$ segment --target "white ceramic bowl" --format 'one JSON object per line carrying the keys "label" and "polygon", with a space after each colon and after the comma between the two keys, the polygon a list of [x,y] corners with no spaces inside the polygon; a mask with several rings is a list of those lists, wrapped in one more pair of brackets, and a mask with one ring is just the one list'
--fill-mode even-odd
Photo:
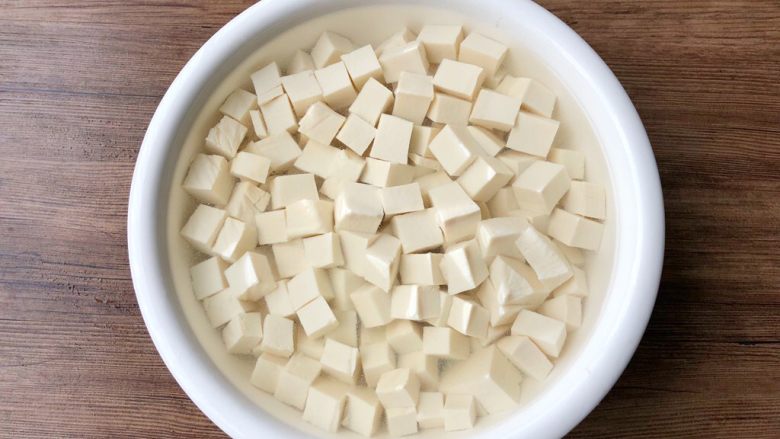
{"label": "white ceramic bowl", "polygon": [[570,430],[596,406],[621,374],[643,334],[655,300],[663,258],[664,224],[662,197],[655,161],[642,123],[621,85],[597,54],[565,24],[533,2],[521,0],[423,0],[368,1],[364,0],[265,0],[237,16],[209,40],[184,67],[163,98],[149,126],[138,157],[129,200],[128,239],[130,265],[139,305],[152,339],[169,370],[196,405],[225,432],[234,437],[288,437],[329,436],[300,421],[299,414],[247,384],[251,364],[225,353],[216,330],[211,329],[188,287],[186,266],[190,261],[177,232],[193,205],[178,187],[190,158],[201,145],[220,100],[254,67],[300,48],[309,47],[323,29],[342,32],[361,43],[376,42],[406,24],[416,27],[424,23],[462,21],[467,27],[509,43],[519,72],[544,79],[560,97],[556,116],[563,122],[558,138],[581,147],[588,156],[588,179],[607,185],[609,214],[603,248],[588,267],[592,293],[585,303],[584,325],[570,337],[553,373],[542,386],[529,385],[521,409],[482,421],[475,430],[452,435],[488,438],[519,437],[560,437]]}

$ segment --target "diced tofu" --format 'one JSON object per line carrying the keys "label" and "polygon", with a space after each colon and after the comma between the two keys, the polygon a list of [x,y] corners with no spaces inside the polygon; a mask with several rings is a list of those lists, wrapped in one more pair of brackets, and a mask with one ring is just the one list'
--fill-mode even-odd
{"label": "diced tofu", "polygon": [[345,123],[335,137],[342,143],[357,154],[362,156],[373,141],[376,135],[376,131],[375,127],[356,114],[350,114],[346,119]]}
{"label": "diced tofu", "polygon": [[343,190],[346,183],[358,181],[365,167],[365,159],[364,159],[350,150],[340,149],[337,151],[336,158],[331,167],[331,173],[329,177],[325,178],[320,188],[321,193],[334,201]]}
{"label": "diced tofu", "polygon": [[580,268],[572,265],[573,276],[559,287],[551,293],[555,297],[566,295],[578,297],[587,297],[589,291],[585,272]]}
{"label": "diced tofu", "polygon": [[309,388],[302,417],[303,420],[325,431],[332,433],[336,433],[339,429],[344,412],[344,408],[346,400],[346,395],[349,388],[347,385],[329,379],[324,377],[319,377]]}
{"label": "diced tofu", "polygon": [[438,357],[427,355],[421,349],[414,351],[399,355],[398,360],[398,368],[408,368],[414,372],[420,382],[420,386],[421,390],[431,391],[438,389],[439,377]]}
{"label": "diced tofu", "polygon": [[308,337],[317,338],[334,330],[338,325],[338,321],[323,296],[319,296],[312,301],[298,309],[297,314],[299,320]]}
{"label": "diced tofu", "polygon": [[274,87],[263,93],[257,95],[257,100],[259,105],[262,106],[262,105],[270,102],[276,98],[285,95],[285,89],[280,85],[275,87]]}
{"label": "diced tofu", "polygon": [[296,160],[294,164],[295,168],[305,173],[309,173],[323,178],[327,178],[331,175],[339,157],[339,149],[329,145],[323,144],[314,140],[308,140],[301,154]]}
{"label": "diced tofu", "polygon": [[208,254],[212,254],[212,249],[219,233],[225,223],[227,216],[224,210],[201,204],[195,210],[181,230],[181,234],[194,248],[203,253]]}
{"label": "diced tofu", "polygon": [[309,268],[297,274],[288,282],[287,286],[291,303],[293,307],[296,311],[301,309],[305,305],[319,297],[326,299],[331,299],[334,295],[328,274],[325,270],[317,268]]}
{"label": "diced tofu", "polygon": [[553,238],[567,245],[572,247],[595,251],[599,249],[604,226],[600,223],[566,211],[562,209],[556,208],[551,215],[547,233]]}
{"label": "diced tofu", "polygon": [[297,118],[287,94],[283,93],[264,102],[260,103],[260,109],[266,124],[270,136],[276,135],[286,131],[290,132],[297,129]]}
{"label": "diced tofu", "polygon": [[443,255],[438,253],[425,253],[421,254],[405,254],[401,256],[400,271],[401,284],[434,285],[444,285],[445,281],[440,269],[441,259]]}
{"label": "diced tofu", "polygon": [[363,326],[369,328],[377,327],[388,324],[392,319],[390,315],[390,295],[378,288],[372,285],[366,284],[350,294],[350,296]]}
{"label": "diced tofu", "polygon": [[234,177],[256,183],[265,183],[267,177],[269,172],[271,163],[269,159],[249,152],[241,151],[231,161],[230,168],[230,172]]}
{"label": "diced tofu", "polygon": [[517,176],[521,175],[529,166],[540,159],[539,157],[508,149],[505,149],[495,156],[509,167],[513,172]]}
{"label": "diced tofu", "polygon": [[414,180],[416,173],[415,167],[404,164],[389,162],[372,158],[367,158],[363,173],[360,178],[360,182],[370,184],[374,186],[385,187],[395,186],[410,183]]}
{"label": "diced tofu", "polygon": [[325,342],[324,350],[320,361],[322,365],[323,371],[332,377],[346,384],[355,384],[361,371],[361,364],[359,358],[359,352],[357,348],[348,345],[326,337]]}
{"label": "diced tofu", "polygon": [[448,394],[444,408],[444,427],[445,431],[455,431],[472,429],[476,421],[476,405],[474,397],[468,394]]}
{"label": "diced tofu", "polygon": [[234,263],[225,269],[225,276],[232,290],[236,291],[243,300],[257,301],[275,289],[276,283],[268,259],[264,255],[251,251],[247,251]]}
{"label": "diced tofu", "polygon": [[522,111],[519,111],[515,125],[511,129],[506,143],[506,147],[516,151],[523,152],[543,158],[547,157],[560,124],[558,121]]}
{"label": "diced tofu", "polygon": [[451,176],[460,176],[476,158],[484,152],[465,126],[451,125],[446,125],[436,136],[431,142],[429,146],[429,150],[442,166],[445,171]]}
{"label": "diced tofu", "polygon": [[229,217],[225,221],[219,233],[212,249],[214,253],[230,263],[234,262],[246,252],[256,247],[257,243],[257,236],[255,224],[248,223]]}
{"label": "diced tofu", "polygon": [[251,384],[266,392],[273,394],[276,390],[280,373],[285,366],[287,362],[286,358],[266,353],[264,353],[258,357],[250,379]]}
{"label": "diced tofu", "polygon": [[464,360],[469,357],[470,349],[469,338],[450,328],[428,326],[423,328],[423,352],[424,354],[446,359]]}
{"label": "diced tofu", "polygon": [[353,309],[342,309],[340,310],[334,310],[334,314],[339,322],[339,325],[333,331],[328,334],[327,338],[334,340],[352,347],[358,347],[358,319],[356,311]]}
{"label": "diced tofu", "polygon": [[367,437],[373,436],[377,431],[381,423],[383,414],[383,409],[373,390],[360,387],[353,387],[348,391],[342,425],[350,430]]}
{"label": "diced tofu", "polygon": [[262,318],[260,313],[246,313],[244,314],[239,314],[229,321],[222,331],[223,340],[227,348],[228,353],[250,355],[255,347],[260,343],[263,337]]}
{"label": "diced tofu", "polygon": [[[416,375],[409,368],[401,368],[386,372],[380,376],[376,389],[377,396],[385,409],[411,407],[413,410],[417,403],[420,388],[420,384]],[[416,416],[414,417],[415,428],[416,430]]]}
{"label": "diced tofu", "polygon": [[375,50],[377,56],[381,56],[384,51],[391,48],[399,47],[414,41],[417,36],[407,28],[405,27],[399,31],[389,37],[377,46]]}
{"label": "diced tofu", "polygon": [[548,296],[548,291],[538,278],[531,268],[519,260],[500,255],[493,260],[490,266],[490,279],[496,290],[498,305],[522,305],[530,307],[538,306]]}
{"label": "diced tofu", "polygon": [[392,350],[387,342],[378,342],[362,345],[360,348],[361,361],[364,374],[367,385],[372,388],[376,387],[378,380],[383,374],[396,368],[396,354]]}
{"label": "diced tofu", "polygon": [[385,291],[390,291],[396,280],[400,261],[401,247],[401,241],[393,236],[388,234],[381,233],[372,244],[367,247],[365,255],[365,262],[363,272],[363,277],[369,282],[379,287]]}
{"label": "diced tofu", "polygon": [[219,110],[223,115],[228,116],[246,126],[251,125],[251,120],[249,112],[257,108],[257,97],[253,94],[242,89],[237,89],[229,95]]}
{"label": "diced tofu", "polygon": [[452,179],[442,170],[432,173],[419,176],[414,180],[420,185],[421,192],[425,206],[430,208],[431,204],[429,193],[431,189],[453,182]]}
{"label": "diced tofu", "polygon": [[299,132],[305,135],[310,139],[325,145],[329,145],[338,133],[345,121],[345,117],[333,110],[324,103],[320,102],[316,102],[309,107],[304,115],[299,122]]}
{"label": "diced tofu", "polygon": [[272,314],[283,317],[290,317],[295,314],[295,310],[290,299],[289,292],[287,286],[287,280],[279,280],[277,284],[276,288],[265,296],[265,301],[269,314]]}
{"label": "diced tofu", "polygon": [[527,111],[546,117],[551,117],[555,106],[556,96],[547,88],[537,81],[527,78],[520,78],[507,75],[496,89],[497,92],[518,98],[522,101],[522,108]]}
{"label": "diced tofu", "polygon": [[496,193],[486,204],[491,213],[495,217],[506,217],[513,216],[512,213],[519,210],[519,204],[515,195],[514,190],[510,184],[498,190]]}
{"label": "diced tofu", "polygon": [[[352,293],[365,284],[364,280],[347,269],[341,268],[332,268],[329,270],[329,276],[334,295],[333,306],[334,310],[353,310],[354,306],[350,297]],[[340,240],[340,235],[335,237]],[[338,245],[340,249],[341,244]]]}
{"label": "diced tofu", "polygon": [[263,212],[255,215],[255,222],[257,229],[258,243],[262,245],[282,243],[288,241],[286,227],[285,210],[277,210],[275,211]]}
{"label": "diced tofu", "polygon": [[285,209],[286,215],[287,233],[288,239],[304,238],[333,231],[333,217],[334,207],[333,202],[322,200],[317,200],[303,199],[288,205]]}
{"label": "diced tofu", "polygon": [[[503,44],[472,31],[463,41],[460,46],[460,50],[458,54],[458,61],[468,63],[482,67],[489,78],[495,76],[499,70],[508,53],[508,47]],[[487,85],[493,89],[493,85]]]}
{"label": "diced tofu", "polygon": [[218,206],[223,206],[227,203],[234,185],[234,181],[229,172],[227,159],[226,161],[224,157],[217,155],[198,154],[190,166],[189,170],[182,187],[197,200],[206,203],[212,204]]}
{"label": "diced tofu", "polygon": [[452,182],[434,188],[429,191],[429,195],[432,205],[435,210],[437,220],[444,234],[445,243],[456,243],[464,240],[471,239],[475,236],[477,227],[481,218],[480,208],[474,203],[457,183]]}
{"label": "diced tofu", "polygon": [[395,319],[402,319],[420,321],[427,319],[436,317],[440,311],[438,288],[434,286],[404,285],[398,285],[393,288],[391,292],[391,317]]}
{"label": "diced tofu", "polygon": [[201,300],[215,294],[229,286],[223,272],[228,265],[218,257],[211,257],[191,267],[190,273],[193,291],[197,300]]}
{"label": "diced tofu", "polygon": [[481,155],[476,157],[472,163],[466,168],[456,180],[464,190],[474,201],[485,202],[489,200],[515,176],[510,169],[498,159],[487,155]]}
{"label": "diced tofu", "polygon": [[225,208],[228,215],[246,222],[253,222],[257,214],[265,211],[270,203],[270,194],[247,180],[236,185]]}
{"label": "diced tofu", "polygon": [[305,70],[315,70],[314,62],[312,57],[309,53],[302,50],[296,50],[290,62],[287,67],[286,72],[290,75],[298,73]]}
{"label": "diced tofu", "polygon": [[383,218],[383,211],[379,189],[365,184],[349,182],[344,184],[342,192],[337,196],[334,204],[335,224],[336,230],[346,230],[367,233],[375,233],[380,225]]}
{"label": "diced tofu", "polygon": [[435,93],[434,98],[427,113],[427,117],[432,121],[436,123],[464,126],[468,124],[468,120],[471,112],[472,104],[470,101],[447,95],[443,93]]}
{"label": "diced tofu", "polygon": [[393,83],[397,82],[402,71],[421,74],[427,74],[429,63],[425,48],[419,41],[414,41],[401,46],[388,48],[381,53],[379,60],[383,69],[385,80],[389,83]]}
{"label": "diced tofu", "polygon": [[420,392],[418,400],[417,411],[417,421],[420,429],[444,428],[444,395],[439,392]]}
{"label": "diced tofu", "polygon": [[332,232],[322,234],[303,239],[304,248],[308,265],[318,268],[330,268],[343,264],[343,255],[341,249],[340,240],[338,236]]}
{"label": "diced tofu", "polygon": [[521,234],[516,242],[517,246],[530,266],[533,268],[537,276],[544,286],[550,291],[556,288],[572,277],[573,273],[570,265],[555,244],[533,227],[527,227]]}
{"label": "diced tofu", "polygon": [[337,110],[346,109],[352,104],[356,97],[357,93],[353,85],[344,63],[340,61],[314,71],[315,75],[321,87],[324,101],[331,107]]}
{"label": "diced tofu", "polygon": [[436,216],[433,209],[420,210],[422,211],[413,212],[395,216],[391,219],[390,224],[391,229],[394,235],[400,240],[402,248],[404,254],[415,253],[431,250],[439,247],[444,243],[444,239],[441,230],[437,224]]}
{"label": "diced tofu", "polygon": [[311,55],[313,59],[314,63],[317,68],[322,68],[338,61],[345,54],[353,51],[353,43],[347,38],[333,32],[325,31],[320,37],[311,51]]}
{"label": "diced tofu", "polygon": [[448,326],[465,335],[473,337],[482,338],[486,338],[490,317],[489,312],[483,307],[472,301],[456,296],[452,298],[452,304],[450,308],[447,322]]}
{"label": "diced tofu", "polygon": [[558,358],[566,339],[566,327],[564,323],[557,320],[529,310],[521,310],[512,326],[511,331],[511,335],[520,335],[529,337],[546,355],[554,358]]}
{"label": "diced tofu", "polygon": [[584,152],[575,150],[556,148],[551,148],[548,157],[549,161],[563,165],[567,170],[567,172],[572,179],[579,180],[584,179],[585,171],[585,156]]}
{"label": "diced tofu", "polygon": [[310,388],[315,381],[320,376],[321,370],[321,366],[318,361],[312,359],[307,357],[302,354],[294,354],[279,374],[278,383],[274,395],[278,400],[300,410],[304,409]]}
{"label": "diced tofu", "polygon": [[482,257],[478,244],[473,240],[471,240],[453,245],[447,249],[443,257],[440,265],[443,276],[447,280],[448,292],[453,295],[476,288],[488,277],[488,269]]}
{"label": "diced tofu", "polygon": [[321,359],[324,349],[325,337],[313,337],[307,336],[305,331],[299,324],[296,336],[296,351],[302,353],[311,358],[319,361]]}
{"label": "diced tofu", "polygon": [[265,93],[281,84],[280,78],[281,78],[280,70],[278,66],[274,61],[261,69],[255,72],[250,77],[257,96]]}
{"label": "diced tofu", "polygon": [[257,109],[255,110],[249,110],[249,118],[251,123],[251,127],[253,131],[255,138],[262,139],[268,137],[268,132],[267,127],[264,120],[261,112]]}
{"label": "diced tofu", "polygon": [[424,210],[424,207],[419,184],[415,182],[407,184],[395,186],[381,189],[380,194],[385,215],[389,217],[394,215]]}
{"label": "diced tofu", "polygon": [[602,185],[593,183],[577,181],[572,181],[568,192],[562,201],[563,208],[567,211],[590,218],[602,220],[606,219],[606,199],[605,190]]}
{"label": "diced tofu", "polygon": [[548,300],[541,304],[537,310],[537,312],[548,317],[564,322],[568,331],[572,331],[580,327],[582,318],[581,299],[578,297],[570,295],[562,295]]}
{"label": "diced tofu", "polygon": [[481,89],[473,106],[469,121],[474,124],[486,128],[506,132],[510,131],[513,127],[517,118],[521,103],[519,99],[501,94],[487,89]]}
{"label": "diced tofu", "polygon": [[365,253],[369,245],[373,243],[377,236],[372,233],[353,232],[345,230],[338,231],[345,263],[344,266],[354,274],[362,277],[365,270]]}
{"label": "diced tofu", "polygon": [[292,174],[279,176],[273,179],[270,186],[271,200],[271,205],[274,210],[286,207],[300,200],[319,200],[316,183],[313,174]]}
{"label": "diced tofu", "polygon": [[408,160],[409,145],[414,124],[411,122],[398,117],[386,114],[382,114],[379,121],[371,151],[369,155],[374,158],[383,160],[394,163],[406,164]]}
{"label": "diced tofu", "polygon": [[505,142],[494,133],[487,129],[480,127],[471,125],[467,127],[469,132],[485,153],[494,158],[499,153],[505,149]]}
{"label": "diced tofu", "polygon": [[286,130],[270,136],[258,142],[250,142],[245,149],[246,152],[254,153],[267,158],[271,161],[271,172],[283,172],[290,168],[301,153],[301,149],[297,143]]}
{"label": "diced tofu", "polygon": [[229,116],[223,116],[221,120],[210,130],[205,140],[206,151],[214,154],[218,154],[230,159],[234,157],[245,137],[248,131],[247,127]]}
{"label": "diced tofu", "polygon": [[272,250],[280,278],[289,278],[303,271],[308,268],[305,256],[305,250],[301,239],[290,241],[280,243],[272,244]]}
{"label": "diced tofu", "polygon": [[255,304],[241,300],[238,294],[230,288],[225,289],[204,299],[202,303],[207,317],[212,327],[217,328],[225,324],[238,315],[255,310]]}
{"label": "diced tofu", "polygon": [[497,293],[492,281],[488,278],[480,287],[476,294],[481,304],[490,314],[490,327],[488,331],[488,338],[490,335],[491,329],[498,326],[511,324],[514,320],[522,307],[521,305],[503,305],[499,303]]}
{"label": "diced tofu", "polygon": [[423,26],[417,38],[424,46],[430,62],[436,64],[442,63],[446,59],[457,59],[459,46],[463,40],[463,30],[461,25],[429,25]]}
{"label": "diced tofu", "polygon": [[473,100],[482,85],[485,78],[484,71],[481,67],[456,61],[449,59],[444,59],[441,62],[433,78],[433,83],[437,91],[442,91],[458,98],[464,99],[469,101]]}
{"label": "diced tofu", "polygon": [[384,77],[380,63],[374,50],[370,45],[366,45],[341,56],[341,59],[345,65],[350,77],[355,85],[358,89],[362,88],[367,81],[371,78],[380,81],[384,81]]}
{"label": "diced tofu", "polygon": [[390,435],[399,437],[417,433],[418,429],[416,418],[417,414],[414,406],[411,407],[393,408],[388,408],[385,410],[387,427]]}
{"label": "diced tofu", "polygon": [[532,163],[512,184],[519,204],[524,208],[538,213],[549,214],[567,191],[570,186],[570,179],[564,167],[560,165],[540,160]]}
{"label": "diced tofu", "polygon": [[449,314],[452,304],[452,300],[453,296],[441,289],[439,290],[440,308],[439,316],[433,319],[429,319],[427,322],[432,325],[438,327],[446,327],[448,324]]}
{"label": "diced tofu", "polygon": [[522,372],[532,378],[538,381],[544,380],[552,369],[553,365],[539,348],[527,336],[511,335],[503,338],[496,344],[503,354]]}
{"label": "diced tofu", "polygon": [[429,146],[433,138],[437,135],[440,130],[436,128],[418,125],[415,125],[412,132],[412,136],[410,142],[410,154],[415,154],[427,158],[433,158],[433,154],[429,151]]}
{"label": "diced tofu", "polygon": [[261,351],[283,357],[290,357],[295,350],[294,341],[294,322],[289,319],[271,314],[265,316],[263,324],[263,338],[260,347]]}
{"label": "diced tofu", "polygon": [[582,267],[585,262],[585,256],[583,250],[573,247],[568,246],[558,241],[554,241],[559,250],[571,264],[578,267]]}
{"label": "diced tofu", "polygon": [[[515,243],[520,234],[528,225],[524,219],[516,217],[495,217],[486,220],[482,220],[478,225],[476,235],[476,239],[479,244],[483,257],[488,265],[498,255],[503,255],[518,259],[522,259],[522,255],[517,247]],[[510,195],[515,196],[511,192]]]}
{"label": "diced tofu", "polygon": [[419,323],[407,320],[394,320],[385,327],[386,331],[387,341],[396,353],[403,355],[412,352],[421,351],[423,346],[422,333],[422,329]]}
{"label": "diced tofu", "polygon": [[394,102],[393,94],[390,90],[375,79],[371,78],[365,84],[348,110],[351,115],[357,115],[369,123],[373,126],[377,124],[381,114],[386,113]]}
{"label": "diced tofu", "polygon": [[418,125],[422,124],[424,120],[434,96],[433,78],[424,74],[418,74],[404,71],[400,73],[398,82],[395,91],[395,101],[392,113],[395,116],[403,118]]}
{"label": "diced tofu", "polygon": [[310,106],[320,101],[323,97],[323,92],[313,70],[304,70],[299,72],[287,75],[281,78],[282,85],[289,98],[295,113],[299,117],[304,116]]}

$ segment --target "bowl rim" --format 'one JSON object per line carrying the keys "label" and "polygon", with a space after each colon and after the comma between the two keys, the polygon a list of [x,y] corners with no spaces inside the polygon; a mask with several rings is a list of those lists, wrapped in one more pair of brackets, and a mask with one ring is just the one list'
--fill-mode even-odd
{"label": "bowl rim", "polygon": [[[522,434],[531,437],[561,437],[592,411],[614,384],[627,365],[641,339],[653,308],[660,280],[664,249],[664,211],[660,181],[654,156],[643,125],[626,92],[606,64],[580,36],[550,12],[529,0],[515,1],[495,0],[486,3],[507,13],[524,14],[535,27],[544,28],[546,43],[556,48],[560,62],[568,63],[588,89],[572,91],[578,100],[584,97],[599,104],[601,122],[592,126],[601,140],[603,134],[598,128],[609,121],[612,139],[626,147],[605,152],[611,180],[628,183],[615,190],[615,206],[630,206],[632,211],[619,215],[615,258],[628,268],[614,275],[609,288],[625,287],[625,297],[619,301],[605,300],[602,311],[612,318],[608,324],[600,317],[582,352],[552,389],[541,394],[524,412],[524,417],[514,416],[489,430],[490,437],[517,437],[522,426]],[[325,8],[330,11],[371,4],[411,3],[439,7],[465,7],[468,0],[427,0],[419,2],[408,0],[362,2],[358,0],[336,0],[325,6],[315,0],[265,0],[250,7],[227,23],[194,54],[169,87],[152,117],[138,154],[130,191],[127,224],[129,265],[140,311],[155,346],[172,375],[196,406],[229,436],[242,437],[262,427],[266,433],[297,436],[303,434],[256,408],[251,402],[232,396],[215,400],[215,394],[225,393],[224,386],[233,386],[214,368],[201,348],[183,349],[196,341],[188,326],[181,324],[180,309],[165,299],[167,287],[163,250],[165,222],[158,213],[165,196],[159,189],[164,178],[168,147],[178,134],[178,126],[189,111],[188,105],[217,68],[218,61],[226,59],[257,33],[257,29],[286,17],[298,15],[305,9]],[[638,232],[631,236],[619,232],[628,227]],[[245,415],[253,406],[255,410],[252,419]],[[597,349],[591,341],[601,339]],[[611,166],[610,161],[619,162],[622,166]]]}

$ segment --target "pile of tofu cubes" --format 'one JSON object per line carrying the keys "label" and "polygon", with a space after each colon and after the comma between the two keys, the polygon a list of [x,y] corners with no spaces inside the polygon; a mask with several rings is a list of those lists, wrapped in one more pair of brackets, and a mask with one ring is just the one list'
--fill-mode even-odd
{"label": "pile of tofu cubes", "polygon": [[394,436],[410,435],[421,429],[440,428],[450,431],[472,428],[479,416],[512,410],[518,403],[522,379],[545,380],[569,333],[581,324],[581,300],[589,293],[583,266],[587,252],[599,250],[605,212],[605,189],[585,180],[585,157],[581,151],[552,147],[560,123],[552,118],[557,97],[535,79],[511,76],[502,65],[509,47],[477,33],[466,34],[460,25],[425,25],[417,35],[405,28],[377,46],[356,47],[348,38],[326,31],[309,52],[298,50],[283,70],[274,61],[250,75],[254,92],[236,89],[220,107],[221,118],[206,136],[204,150],[194,158],[182,186],[199,203],[180,233],[206,259],[191,268],[192,287],[213,327],[220,328],[228,353],[257,357],[251,384],[302,411],[303,420],[333,433],[342,427],[369,437],[384,427]]}

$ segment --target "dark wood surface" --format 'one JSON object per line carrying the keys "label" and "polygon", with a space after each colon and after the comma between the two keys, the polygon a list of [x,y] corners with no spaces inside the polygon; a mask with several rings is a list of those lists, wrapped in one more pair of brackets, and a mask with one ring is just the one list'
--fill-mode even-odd
{"label": "dark wood surface", "polygon": [[[131,284],[126,253],[126,203],[134,161],[147,124],[164,91],[188,58],[221,26],[251,3],[244,1],[112,1],[0,0],[0,437],[222,437],[222,433],[188,400],[162,364],[143,325]],[[623,83],[646,124],[660,168],[667,211],[667,250],[662,285],[650,326],[626,373],[597,409],[572,433],[572,437],[780,437],[780,85],[780,4],[776,0],[618,1],[544,0],[543,4],[574,28],[601,54]]]}

